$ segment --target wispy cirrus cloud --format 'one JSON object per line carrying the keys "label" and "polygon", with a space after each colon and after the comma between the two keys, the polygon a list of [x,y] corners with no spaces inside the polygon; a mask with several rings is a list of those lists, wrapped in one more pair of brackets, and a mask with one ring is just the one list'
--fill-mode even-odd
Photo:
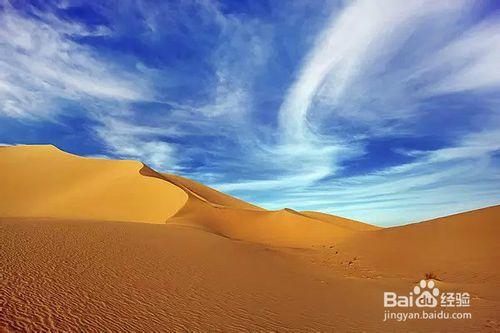
{"label": "wispy cirrus cloud", "polygon": [[0,87],[1,105],[0,112],[12,117],[49,117],[58,113],[58,100],[63,99],[81,101],[95,99],[127,101],[151,98],[151,93],[144,82],[137,76],[114,67],[111,63],[101,61],[93,55],[91,49],[77,43],[73,39],[112,33],[104,27],[90,31],[79,24],[63,21],[54,16],[33,10],[29,15],[19,13],[7,4],[2,11],[0,23]]}
{"label": "wispy cirrus cloud", "polygon": [[274,208],[290,205],[303,210],[319,209],[361,220],[369,220],[380,225],[389,225],[405,222],[412,222],[432,218],[436,216],[496,204],[498,200],[497,184],[500,180],[500,172],[492,162],[493,154],[500,152],[500,131],[493,129],[487,131],[466,135],[452,146],[430,151],[408,152],[419,157],[410,163],[384,169],[370,174],[336,179],[313,187],[295,188],[284,194],[284,197],[273,199],[268,202]]}
{"label": "wispy cirrus cloud", "polygon": [[426,90],[430,93],[438,94],[453,93],[470,90],[498,88],[500,85],[500,77],[498,59],[500,55],[500,16],[497,15],[483,22],[478,23],[453,40],[439,51],[426,65],[428,70],[442,73],[442,77],[434,84],[431,84]]}
{"label": "wispy cirrus cloud", "polygon": [[[312,119],[308,115],[316,99],[330,106],[346,101],[342,96],[358,97],[348,89],[356,87],[356,81],[361,79],[374,80],[370,75],[384,73],[376,72],[394,56],[417,27],[443,15],[457,15],[464,4],[460,2],[447,2],[433,3],[429,1],[409,1],[404,3],[397,1],[387,1],[383,3],[377,3],[370,1],[355,1],[339,12],[332,14],[331,22],[318,37],[312,49],[306,56],[296,80],[291,86],[280,110],[280,127],[290,140],[306,138],[310,135]],[[348,115],[356,117],[357,113]]]}
{"label": "wispy cirrus cloud", "polygon": [[100,125],[95,126],[93,130],[98,138],[103,142],[107,153],[120,158],[144,161],[154,168],[158,168],[167,171],[174,172],[178,168],[179,154],[173,145],[161,139],[163,138],[180,136],[180,133],[173,127],[169,128],[156,126],[142,125],[132,122],[126,120],[126,117],[131,115],[130,111],[122,111],[119,116],[115,115],[109,115],[99,116],[99,121]]}
{"label": "wispy cirrus cloud", "polygon": [[[489,123],[473,120],[479,128],[472,130],[462,128],[461,122],[468,118],[467,114],[457,116],[457,123],[451,122],[448,130],[430,134],[448,140],[448,146],[440,149],[411,152],[411,162],[377,170],[372,174],[349,177],[344,176],[345,161],[364,160],[370,152],[370,145],[375,140],[400,137],[417,139],[436,125],[425,118],[429,111],[424,106],[435,103],[443,108],[437,112],[444,118],[456,108],[429,99],[466,90],[481,93],[484,88],[498,88],[499,63],[492,60],[499,57],[495,17],[479,23],[467,22],[467,12],[474,12],[474,3],[465,1],[435,3],[417,1],[376,3],[368,1],[356,1],[333,13],[331,20],[304,58],[295,81],[291,83],[278,114],[278,141],[266,158],[285,165],[289,173],[279,173],[277,178],[215,185],[224,190],[245,193],[245,187],[262,192],[254,197],[261,204],[275,209],[289,204],[295,208],[328,210],[352,217],[380,223],[393,223],[431,217],[438,212],[444,213],[498,202],[498,194],[492,198],[498,179],[494,160],[499,148],[494,142],[499,138],[495,129],[498,125],[498,103],[488,104],[492,95],[486,96],[485,102],[475,102],[473,114],[489,119]],[[401,216],[407,206],[417,207],[434,206],[424,212],[412,208],[408,218]],[[282,191],[277,199],[262,193],[273,189]],[[456,112],[466,112],[462,103]],[[459,194],[453,192],[457,187],[465,190]],[[280,150],[284,152],[282,160],[278,158]],[[414,56],[412,48],[419,48]],[[379,160],[385,156],[370,157]],[[398,155],[406,155],[401,149]]]}

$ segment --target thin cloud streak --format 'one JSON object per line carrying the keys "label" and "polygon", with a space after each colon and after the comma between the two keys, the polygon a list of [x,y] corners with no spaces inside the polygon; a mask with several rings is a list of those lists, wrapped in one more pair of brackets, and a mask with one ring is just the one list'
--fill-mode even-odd
{"label": "thin cloud streak", "polygon": [[141,85],[142,80],[131,74],[114,69],[111,65],[95,58],[89,49],[74,42],[72,38],[95,34],[79,25],[61,21],[53,16],[44,17],[37,19],[25,17],[7,6],[3,11],[0,23],[0,112],[10,117],[33,118],[39,117],[48,118],[57,116],[59,99],[73,100],[83,102],[89,99],[130,101],[152,98],[145,84]]}

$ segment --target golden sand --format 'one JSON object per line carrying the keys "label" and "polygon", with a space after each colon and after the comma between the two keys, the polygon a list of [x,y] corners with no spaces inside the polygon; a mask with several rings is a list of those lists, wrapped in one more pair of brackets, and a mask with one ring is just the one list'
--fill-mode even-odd
{"label": "golden sand", "polygon": [[[500,205],[401,227],[380,228],[356,221],[317,212],[297,212],[289,209],[268,211],[179,176],[158,173],[139,162],[90,159],[67,154],[51,146],[0,147],[0,331],[211,331],[454,331],[498,331],[500,327]],[[439,289],[445,291],[465,291],[470,292],[472,320],[420,320],[404,322],[384,322],[383,291],[407,293],[426,275],[434,278]]]}

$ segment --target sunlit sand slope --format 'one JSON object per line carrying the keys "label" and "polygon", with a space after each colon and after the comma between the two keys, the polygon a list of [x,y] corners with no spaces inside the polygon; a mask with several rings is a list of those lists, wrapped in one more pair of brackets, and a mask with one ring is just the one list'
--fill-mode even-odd
{"label": "sunlit sand slope", "polygon": [[[111,332],[164,332],[171,331],[210,332],[214,331],[233,332],[303,331],[310,332],[360,329],[366,325],[367,315],[361,315],[361,321],[353,320],[356,311],[367,312],[378,295],[372,286],[360,280],[346,280],[341,276],[330,276],[288,253],[258,244],[236,241],[199,230],[170,224],[165,225],[107,222],[23,219],[0,219],[0,230],[2,277],[0,281],[0,327],[15,332],[65,331]],[[365,296],[365,302],[356,303]],[[374,313],[367,318],[379,317]]]}
{"label": "sunlit sand slope", "polygon": [[[243,331],[310,332],[492,332],[499,329],[500,294],[499,281],[491,275],[499,269],[497,263],[492,258],[488,276],[465,281],[457,280],[450,282],[446,276],[436,283],[442,291],[468,291],[472,297],[470,310],[473,315],[472,320],[428,320],[401,322],[383,322],[382,296],[384,291],[396,291],[406,295],[423,276],[422,271],[412,270],[413,258],[404,252],[402,243],[396,242],[392,252],[378,252],[388,258],[390,265],[374,266],[370,252],[374,248],[359,243],[351,249],[344,249],[338,244],[306,250],[286,248],[236,241],[194,228],[170,224],[164,225],[137,223],[0,218],[0,265],[2,272],[0,283],[0,327],[12,332],[71,331],[103,332],[208,331],[239,332]],[[442,263],[443,268],[452,268],[457,272],[468,272],[470,262],[459,252],[455,260],[463,260],[460,266]],[[477,244],[461,245],[453,247],[463,246],[475,253]],[[389,259],[401,252],[405,262]],[[427,264],[433,265],[433,256],[427,256]],[[339,257],[339,261],[328,260],[329,255]]]}
{"label": "sunlit sand slope", "polygon": [[142,176],[139,172],[143,165],[134,161],[117,161],[83,158],[63,152],[52,146],[17,146],[0,148],[0,217],[42,217],[104,220],[163,223],[183,206],[187,199],[186,193],[174,185],[158,179]]}
{"label": "sunlit sand slope", "polygon": [[453,215],[419,223],[383,229],[375,232],[355,234],[348,242],[343,242],[340,247],[345,253],[361,254],[355,262],[355,266],[365,266],[379,272],[383,271],[391,273],[397,276],[423,276],[427,274],[441,280],[458,282],[485,281],[500,281],[500,215],[500,205]]}

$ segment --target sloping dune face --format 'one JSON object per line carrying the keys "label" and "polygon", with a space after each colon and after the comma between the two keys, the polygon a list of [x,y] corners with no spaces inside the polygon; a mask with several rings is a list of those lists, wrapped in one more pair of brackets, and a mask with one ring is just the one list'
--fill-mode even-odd
{"label": "sloping dune face", "polygon": [[162,175],[165,179],[188,192],[192,195],[203,201],[211,203],[214,206],[227,207],[241,209],[259,210],[263,211],[264,209],[218,191],[194,181],[177,175],[163,173]]}
{"label": "sloping dune face", "polygon": [[172,184],[158,179],[144,176],[139,173],[144,164],[133,161],[118,161],[83,158],[63,152],[52,146],[17,146],[0,148],[0,216],[7,217],[69,218],[74,219],[123,221],[132,222],[163,223],[183,206],[187,200],[187,195],[183,190]]}
{"label": "sloping dune face", "polygon": [[500,206],[494,206],[404,226],[388,228],[371,233],[359,233],[341,246],[344,251],[351,253],[362,253],[362,260],[376,271],[384,271],[403,276],[422,276],[426,275],[449,281],[473,281],[477,279],[495,281],[500,281],[500,269],[498,265],[500,261]]}

